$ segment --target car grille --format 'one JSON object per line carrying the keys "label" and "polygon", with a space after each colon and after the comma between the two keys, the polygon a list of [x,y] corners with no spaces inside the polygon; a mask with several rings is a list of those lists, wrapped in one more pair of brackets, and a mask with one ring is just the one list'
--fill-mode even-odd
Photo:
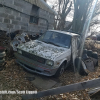
{"label": "car grille", "polygon": [[28,58],[41,63],[44,64],[45,64],[46,60],[46,59],[43,58],[29,53],[24,51],[22,51],[22,55]]}

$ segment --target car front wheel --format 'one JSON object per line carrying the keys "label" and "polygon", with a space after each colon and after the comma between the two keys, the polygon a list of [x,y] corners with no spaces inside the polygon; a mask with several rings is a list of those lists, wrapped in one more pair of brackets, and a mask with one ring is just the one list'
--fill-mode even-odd
{"label": "car front wheel", "polygon": [[57,77],[61,76],[63,74],[65,66],[64,62],[62,65],[61,63],[61,65],[58,69],[55,75],[53,76]]}

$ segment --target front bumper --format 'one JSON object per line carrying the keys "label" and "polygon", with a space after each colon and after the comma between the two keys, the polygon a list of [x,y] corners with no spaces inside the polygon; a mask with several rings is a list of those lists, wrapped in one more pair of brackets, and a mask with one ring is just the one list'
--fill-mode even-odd
{"label": "front bumper", "polygon": [[31,72],[36,73],[47,76],[53,76],[56,72],[58,68],[54,68],[46,65],[44,64],[42,64],[31,59],[25,57],[20,54],[16,53],[14,53],[15,56],[17,60],[16,60],[18,64],[20,64],[22,67]]}

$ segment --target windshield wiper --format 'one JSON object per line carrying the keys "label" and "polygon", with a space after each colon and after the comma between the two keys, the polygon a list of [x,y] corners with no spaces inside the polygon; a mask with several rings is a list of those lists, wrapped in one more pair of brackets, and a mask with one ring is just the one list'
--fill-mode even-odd
{"label": "windshield wiper", "polygon": [[42,41],[43,42],[50,44],[52,44],[56,46],[60,47],[60,46],[52,42]]}
{"label": "windshield wiper", "polygon": [[41,41],[47,43],[49,42],[46,41]]}
{"label": "windshield wiper", "polygon": [[60,47],[60,46],[52,42],[46,42],[52,44],[56,46]]}

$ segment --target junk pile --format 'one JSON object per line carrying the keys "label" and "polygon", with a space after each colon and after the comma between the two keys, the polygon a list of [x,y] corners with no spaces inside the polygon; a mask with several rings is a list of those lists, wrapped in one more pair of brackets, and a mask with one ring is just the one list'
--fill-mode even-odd
{"label": "junk pile", "polygon": [[12,45],[13,51],[17,51],[17,46],[20,44],[25,43],[31,40],[29,39],[31,38],[29,38],[27,33],[23,32],[22,34],[17,34],[10,43],[11,47]]}
{"label": "junk pile", "polygon": [[91,50],[84,49],[83,51],[82,58],[78,57],[75,59],[75,65],[77,70],[79,74],[83,76],[87,76],[89,74],[87,73],[94,72],[95,71],[95,67],[98,66],[98,56],[97,52],[94,52]]}
{"label": "junk pile", "polygon": [[12,55],[14,51],[17,51],[17,46],[20,44],[25,43],[31,40],[34,40],[40,37],[39,36],[38,34],[34,35],[33,34],[29,35],[29,34],[20,30],[15,31],[11,33],[6,33],[5,31],[1,31],[0,29],[0,46],[2,46],[6,48],[7,55]]}
{"label": "junk pile", "polygon": [[39,36],[38,34],[34,35],[30,35],[25,32],[23,32],[20,30],[18,30],[14,32],[10,33],[6,33],[6,31],[4,31],[0,30],[0,71],[3,70],[3,69],[6,64],[5,60],[5,56],[9,57],[13,57],[13,54],[16,50],[17,52],[17,46],[20,44],[28,42],[28,41],[37,39]]}
{"label": "junk pile", "polygon": [[5,52],[5,48],[0,46],[0,71],[3,70],[3,69],[6,64],[5,59],[6,53]]}
{"label": "junk pile", "polygon": [[17,34],[15,33],[11,34],[14,36],[11,36],[12,38],[11,37],[12,41],[11,40],[10,44],[13,49],[13,51],[17,51],[17,46],[20,44],[25,43],[29,41],[34,40],[39,38],[39,35],[38,34],[34,35],[29,35],[28,33],[24,32],[17,32]]}

